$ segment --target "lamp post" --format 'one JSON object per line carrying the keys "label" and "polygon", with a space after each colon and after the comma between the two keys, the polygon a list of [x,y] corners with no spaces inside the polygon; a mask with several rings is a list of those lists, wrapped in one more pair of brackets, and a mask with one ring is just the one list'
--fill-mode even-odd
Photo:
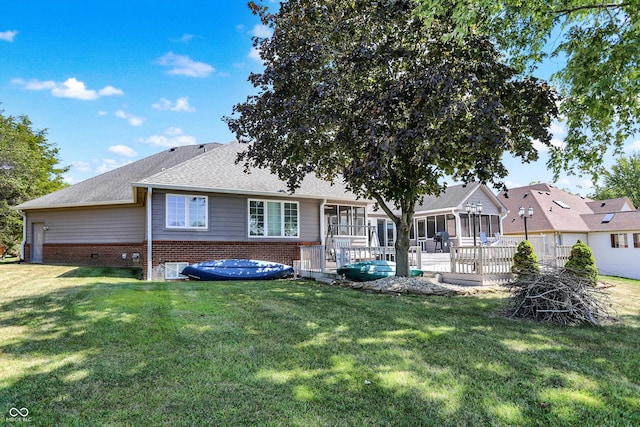
{"label": "lamp post", "polygon": [[530,206],[527,211],[528,216],[525,215],[525,210],[523,206],[521,206],[518,212],[520,217],[524,220],[525,238],[527,241],[528,239],[527,219],[532,217],[533,215],[533,208]]}
{"label": "lamp post", "polygon": [[473,204],[468,203],[465,205],[465,209],[467,213],[467,214],[471,216],[473,224],[473,231],[474,245],[475,247],[477,243],[476,238],[476,217],[480,217],[482,210],[482,205],[481,203]]}

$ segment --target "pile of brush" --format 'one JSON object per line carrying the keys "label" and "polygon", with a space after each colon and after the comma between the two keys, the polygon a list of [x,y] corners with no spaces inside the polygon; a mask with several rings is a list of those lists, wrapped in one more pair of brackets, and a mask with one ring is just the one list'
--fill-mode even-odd
{"label": "pile of brush", "polygon": [[517,280],[510,284],[512,306],[506,311],[509,317],[529,318],[538,321],[551,322],[568,325],[590,324],[598,327],[602,321],[608,318],[607,308],[611,306],[607,292],[602,287],[594,286],[593,281],[568,269],[546,268],[541,273],[520,275]]}

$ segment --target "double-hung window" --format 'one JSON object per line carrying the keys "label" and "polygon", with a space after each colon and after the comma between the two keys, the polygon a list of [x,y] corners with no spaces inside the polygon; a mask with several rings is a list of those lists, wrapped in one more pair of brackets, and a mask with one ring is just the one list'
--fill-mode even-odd
{"label": "double-hung window", "polygon": [[204,196],[166,194],[166,227],[180,229],[208,229],[208,198]]}
{"label": "double-hung window", "polygon": [[249,237],[299,237],[299,207],[297,202],[291,202],[264,200],[249,200]]}
{"label": "double-hung window", "polygon": [[611,241],[611,247],[614,248],[628,248],[627,234],[625,233],[618,233],[616,234],[612,234],[610,235]]}

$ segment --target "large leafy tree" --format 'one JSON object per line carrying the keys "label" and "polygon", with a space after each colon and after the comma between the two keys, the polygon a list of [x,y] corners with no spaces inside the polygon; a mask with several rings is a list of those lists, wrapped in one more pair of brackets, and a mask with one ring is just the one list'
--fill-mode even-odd
{"label": "large leafy tree", "polygon": [[607,199],[625,197],[629,197],[635,207],[640,208],[640,153],[636,152],[627,156],[621,156],[613,166],[601,175],[602,183],[596,186],[594,194],[589,196],[595,199]]}
{"label": "large leafy tree", "polygon": [[626,140],[640,130],[640,0],[587,1],[583,0],[421,0],[421,13],[430,24],[438,25],[442,15],[450,17],[454,23],[449,35],[459,39],[470,32],[488,34],[502,52],[506,53],[512,64],[522,70],[534,68],[546,59],[560,67],[552,77],[564,97],[559,110],[568,125],[568,134],[564,140],[564,147],[552,147],[549,165],[558,177],[561,170],[579,174],[590,173],[595,179],[602,168],[604,155],[609,151],[620,154]]}
{"label": "large leafy tree", "polygon": [[453,43],[442,37],[448,30],[446,20],[435,26],[427,26],[414,13],[415,3],[410,0],[292,0],[282,4],[278,13],[272,15],[266,7],[250,4],[263,23],[273,28],[273,36],[255,40],[265,66],[264,72],[248,78],[260,92],[234,107],[234,115],[226,118],[231,130],[249,145],[238,159],[248,167],[266,167],[286,181],[291,191],[296,189],[305,175],[311,173],[328,180],[343,179],[349,189],[361,197],[374,200],[397,225],[397,275],[407,276],[409,239],[415,205],[425,194],[436,195],[445,190],[447,176],[463,183],[477,180],[499,185],[507,173],[501,158],[508,152],[526,162],[537,159],[532,137],[549,144],[548,126],[555,113],[555,95],[548,85],[533,78],[515,79],[516,70],[503,64],[498,53],[487,38],[470,34],[460,43]]}
{"label": "large leafy tree", "polygon": [[46,139],[46,131],[32,129],[32,124],[27,116],[12,117],[3,115],[0,110],[0,241],[3,253],[15,245],[22,233],[21,216],[11,208],[25,201],[49,193],[65,186],[62,175],[69,167],[59,167],[58,149]]}

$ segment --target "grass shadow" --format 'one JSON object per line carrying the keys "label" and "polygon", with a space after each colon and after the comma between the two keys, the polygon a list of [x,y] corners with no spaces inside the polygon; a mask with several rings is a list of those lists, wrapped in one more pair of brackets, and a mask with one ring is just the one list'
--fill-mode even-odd
{"label": "grass shadow", "polygon": [[58,278],[97,278],[101,277],[114,278],[129,278],[138,280],[142,280],[143,276],[143,272],[141,267],[91,267],[81,266],[59,275]]}
{"label": "grass shadow", "polygon": [[629,352],[640,345],[637,329],[623,324],[605,328],[564,328],[506,319],[497,315],[505,301],[500,298],[399,297],[362,293],[305,281],[197,283],[167,283],[128,281],[117,283],[88,279],[84,284],[32,297],[15,299],[0,306],[0,371],[0,412],[26,406],[35,425],[470,425],[609,425],[623,414],[630,423],[638,421],[640,402],[635,394],[640,381],[637,355]]}

